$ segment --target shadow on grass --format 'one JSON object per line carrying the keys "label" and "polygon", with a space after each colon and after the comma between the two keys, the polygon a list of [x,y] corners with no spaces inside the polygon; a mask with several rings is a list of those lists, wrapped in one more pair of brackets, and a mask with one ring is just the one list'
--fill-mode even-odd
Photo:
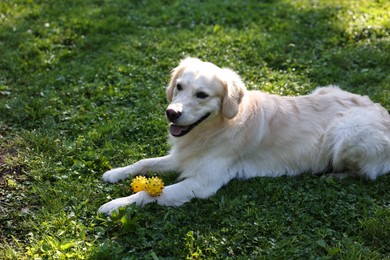
{"label": "shadow on grass", "polygon": [[[50,97],[41,97],[42,93],[54,91],[67,104],[74,106],[73,96],[77,95],[101,104],[110,102],[116,105],[126,105],[122,100],[138,100],[157,91],[157,103],[165,103],[163,87],[166,83],[171,69],[177,64],[178,60],[186,55],[196,56],[236,70],[248,81],[250,87],[283,94],[303,94],[319,85],[338,84],[347,89],[363,94],[371,94],[375,100],[387,103],[389,78],[386,72],[390,69],[389,43],[379,40],[389,35],[387,30],[348,32],[348,6],[334,3],[313,7],[294,5],[278,1],[232,3],[228,1],[221,3],[180,1],[169,4],[147,1],[136,3],[121,1],[115,3],[82,1],[75,4],[39,4],[30,12],[1,29],[1,34],[6,47],[17,51],[7,52],[0,67],[3,73],[2,84],[12,88],[12,94],[29,96],[35,98],[25,98],[23,105],[11,97],[1,97],[6,101],[10,98],[8,107],[1,107],[2,118],[7,124],[33,128],[39,126],[38,122],[63,111],[48,108],[44,105]],[[109,89],[104,88],[105,95],[100,95],[96,85],[117,85],[122,92],[128,92],[126,96],[108,96]],[[370,37],[375,39],[371,41],[362,41]],[[62,120],[60,116],[53,120]],[[141,105],[132,103],[134,107]],[[145,86],[146,90],[140,93]]]}

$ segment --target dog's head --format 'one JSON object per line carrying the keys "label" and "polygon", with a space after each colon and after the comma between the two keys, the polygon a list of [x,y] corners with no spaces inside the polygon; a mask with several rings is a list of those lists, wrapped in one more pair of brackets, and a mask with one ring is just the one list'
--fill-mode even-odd
{"label": "dog's head", "polygon": [[166,111],[167,118],[171,123],[170,131],[173,136],[177,137],[182,136],[188,133],[197,126],[213,119],[219,116],[229,120],[235,117],[239,111],[242,98],[245,92],[245,86],[238,75],[230,69],[220,68],[213,64],[208,62],[204,62],[195,58],[186,58],[180,62],[179,66],[172,71],[171,79],[166,91],[167,98],[170,103]]}

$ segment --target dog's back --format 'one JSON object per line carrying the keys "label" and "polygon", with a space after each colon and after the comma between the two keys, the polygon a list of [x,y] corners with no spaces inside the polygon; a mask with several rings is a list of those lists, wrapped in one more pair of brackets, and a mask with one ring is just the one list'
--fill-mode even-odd
{"label": "dog's back", "polygon": [[[208,164],[207,160],[221,160],[221,164],[228,162],[229,171],[234,173],[237,178],[248,178],[256,176],[265,176],[296,175],[308,172],[320,173],[332,170],[336,172],[349,171],[359,174],[371,179],[390,171],[390,117],[385,109],[371,101],[368,97],[356,95],[342,90],[336,87],[324,87],[316,90],[311,95],[295,97],[283,97],[264,93],[257,91],[247,91],[241,102],[240,112],[230,121],[229,125],[223,125],[212,138],[188,136],[190,144],[184,149],[193,149],[194,154],[202,153],[203,162],[199,162],[200,156],[196,155],[192,158],[187,155],[186,160],[180,161],[186,164],[185,168],[192,167],[190,161]],[[188,153],[188,151],[175,151],[179,153]],[[209,141],[199,141],[198,139]]]}

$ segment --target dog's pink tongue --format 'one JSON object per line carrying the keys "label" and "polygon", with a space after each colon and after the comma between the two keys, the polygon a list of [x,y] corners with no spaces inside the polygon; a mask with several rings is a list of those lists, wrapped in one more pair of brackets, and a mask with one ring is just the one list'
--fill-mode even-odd
{"label": "dog's pink tongue", "polygon": [[174,136],[180,135],[180,134],[188,128],[188,126],[181,126],[173,124],[170,127],[170,133]]}

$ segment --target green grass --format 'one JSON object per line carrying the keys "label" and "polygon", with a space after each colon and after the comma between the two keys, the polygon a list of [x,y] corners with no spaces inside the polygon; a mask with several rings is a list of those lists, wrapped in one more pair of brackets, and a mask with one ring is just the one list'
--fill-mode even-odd
{"label": "green grass", "polygon": [[[143,158],[164,155],[168,150],[166,121],[163,114],[166,103],[164,87],[169,79],[170,70],[186,55],[195,56],[236,70],[250,88],[286,95],[306,94],[319,85],[336,84],[347,90],[371,97],[390,111],[390,3],[383,0],[308,1],[267,0],[261,1],[133,1],[83,0],[61,1],[37,0],[8,0],[0,2],[0,259],[155,259],[160,258],[309,259],[390,259],[390,176],[384,176],[373,182],[355,179],[340,180],[309,175],[296,178],[257,178],[243,182],[233,181],[208,200],[194,200],[178,208],[149,205],[141,209],[130,207],[109,218],[96,214],[98,207],[112,198],[129,195],[129,180],[113,185],[101,182],[101,174],[111,168],[131,163]],[[167,184],[175,182],[174,174],[163,177]]]}

